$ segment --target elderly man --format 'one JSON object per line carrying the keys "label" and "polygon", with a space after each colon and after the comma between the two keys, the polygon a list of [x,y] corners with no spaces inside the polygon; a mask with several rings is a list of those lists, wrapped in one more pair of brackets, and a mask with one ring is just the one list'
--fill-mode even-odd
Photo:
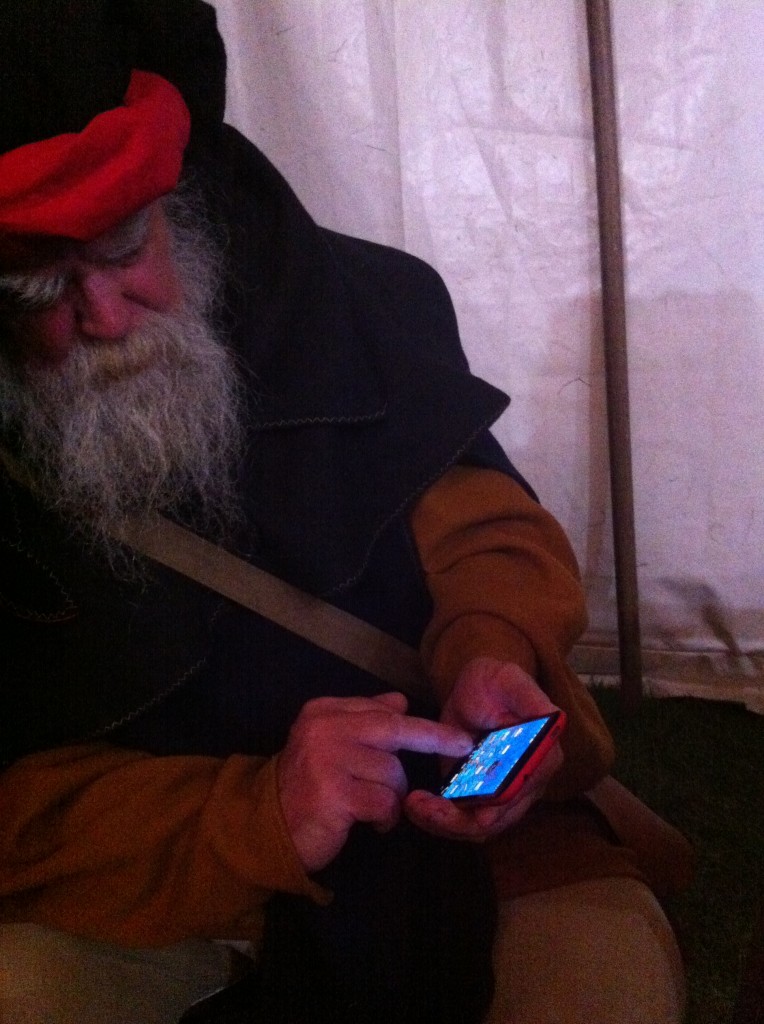
{"label": "elderly man", "polygon": [[[223,56],[210,7],[190,0],[157,4],[80,1],[56,19],[53,4],[18,0],[6,15],[0,177],[1,604],[7,635],[2,714],[4,771],[0,777],[0,1016],[10,1021],[172,1022],[202,996],[244,974],[243,1020],[508,1020],[675,1020],[680,1012],[681,982],[671,931],[633,862],[581,794],[608,770],[613,749],[594,705],[564,661],[586,618],[575,563],[565,538],[485,431],[507,399],[468,372],[444,289],[431,270],[408,256],[319,229],[263,155],[222,122]],[[125,533],[159,514],[419,649],[434,698],[410,699],[352,664],[135,551]],[[545,713],[558,705],[568,713],[567,733],[515,801],[468,811],[436,796],[440,759],[463,756],[480,730]],[[495,951],[499,983],[491,1003],[496,884],[504,900]],[[600,950],[579,941],[582,920],[596,915]],[[623,966],[637,955],[642,967],[624,981]]]}

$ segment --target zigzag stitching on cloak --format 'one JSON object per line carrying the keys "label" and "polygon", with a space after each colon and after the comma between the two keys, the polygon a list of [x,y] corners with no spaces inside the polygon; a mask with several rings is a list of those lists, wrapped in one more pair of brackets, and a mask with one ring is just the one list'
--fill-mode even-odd
{"label": "zigzag stitching on cloak", "polygon": [[173,693],[182,688],[192,675],[196,674],[206,662],[206,656],[192,666],[178,679],[169,687],[142,705],[106,726],[90,734],[88,739],[94,739],[106,735],[135,720],[153,708],[157,706]]}
{"label": "zigzag stitching on cloak", "polygon": [[[200,671],[207,661],[207,656],[204,656],[188,669],[172,684],[160,693],[156,695],[142,705],[106,726],[90,734],[87,738],[94,739],[104,736],[135,720],[160,704],[171,695],[179,690],[188,682],[191,677]],[[215,610],[210,621],[211,627],[222,611],[222,603]]]}
{"label": "zigzag stitching on cloak", "polygon": [[0,593],[0,602],[22,620],[45,623],[52,623],[71,620],[77,613],[77,606],[54,573],[33,554],[19,543],[10,541],[6,538],[0,538],[0,542],[9,549],[16,552],[42,571],[53,584],[58,591],[65,604],[65,610],[47,613],[37,612],[31,608],[26,608],[9,599],[6,595]]}
{"label": "zigzag stitching on cloak", "polygon": [[369,415],[352,417],[316,417],[290,420],[268,421],[260,424],[254,429],[259,430],[287,427],[321,425],[349,425],[361,423],[375,422],[387,415],[388,405],[387,402],[379,411]]}
{"label": "zigzag stitching on cloak", "polygon": [[[16,615],[24,620],[45,623],[52,623],[69,620],[76,615],[78,609],[75,602],[60,580],[49,566],[40,561],[34,553],[22,545],[21,540],[14,540],[6,536],[0,536],[0,542],[12,551],[16,552],[41,571],[51,582],[64,603],[64,609],[58,612],[42,613],[30,608],[24,608],[0,592],[0,602]],[[17,532],[21,535],[21,526],[17,502],[12,490],[8,485],[8,479],[4,474],[3,479],[5,493],[9,501]]]}

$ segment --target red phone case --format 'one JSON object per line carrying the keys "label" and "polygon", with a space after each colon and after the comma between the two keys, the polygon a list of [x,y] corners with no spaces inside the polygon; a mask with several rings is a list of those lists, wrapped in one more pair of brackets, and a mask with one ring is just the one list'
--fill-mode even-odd
{"label": "red phone case", "polygon": [[521,767],[518,773],[508,786],[488,802],[497,803],[505,803],[511,801],[521,790],[530,776],[549,752],[561,735],[566,725],[566,717],[564,712],[560,711],[557,718],[532,751],[530,756]]}
{"label": "red phone case", "polygon": [[534,740],[524,758],[515,769],[516,774],[501,792],[486,796],[473,795],[453,798],[456,803],[477,805],[500,804],[511,801],[522,789],[528,779],[549,752],[564,730],[566,723],[566,714],[560,710],[545,732]]}

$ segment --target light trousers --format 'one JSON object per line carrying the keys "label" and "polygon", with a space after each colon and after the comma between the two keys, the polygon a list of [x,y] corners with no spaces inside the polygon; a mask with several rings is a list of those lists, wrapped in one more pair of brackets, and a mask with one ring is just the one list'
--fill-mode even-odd
{"label": "light trousers", "polygon": [[[488,1024],[680,1024],[684,1005],[684,975],[680,955],[671,928],[655,898],[644,885],[631,879],[601,879],[525,896],[501,905],[495,953],[497,989]],[[0,1024],[175,1024],[190,1004],[229,982],[232,962],[230,950],[222,944],[197,941],[157,950],[129,950],[77,938],[33,925],[4,925],[0,927]]]}

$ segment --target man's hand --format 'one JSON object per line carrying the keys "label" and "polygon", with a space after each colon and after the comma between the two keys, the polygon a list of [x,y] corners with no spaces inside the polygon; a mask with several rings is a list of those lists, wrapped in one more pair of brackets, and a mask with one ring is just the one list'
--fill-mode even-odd
{"label": "man's hand", "polygon": [[464,757],[472,747],[469,733],[453,724],[444,724],[406,716],[407,700],[401,693],[390,693],[374,698],[320,698],[306,703],[291,729],[286,746],[278,757],[277,771],[280,800],[289,833],[306,871],[313,872],[328,864],[340,851],[354,822],[368,822],[382,832],[391,829],[400,817],[402,801],[407,791],[407,780],[396,753],[401,749],[438,754],[449,757]]}
{"label": "man's hand", "polygon": [[[443,709],[442,721],[466,730],[475,735],[490,729],[508,726],[525,719],[541,716],[556,709],[532,678],[518,666],[489,658],[480,658],[472,661],[464,669]],[[562,764],[563,756],[558,743],[549,753],[514,800],[500,805],[469,808],[420,790],[410,793],[404,804],[405,813],[414,824],[434,834],[450,838],[480,841],[499,834],[518,821],[542,795],[549,781]]]}

